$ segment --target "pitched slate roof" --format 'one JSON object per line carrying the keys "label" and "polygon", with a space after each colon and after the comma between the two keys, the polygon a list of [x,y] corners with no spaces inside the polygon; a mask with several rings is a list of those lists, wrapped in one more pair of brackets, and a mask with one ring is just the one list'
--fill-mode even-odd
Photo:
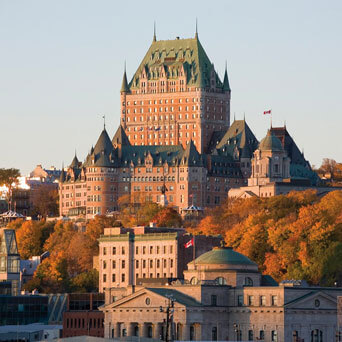
{"label": "pitched slate roof", "polygon": [[168,298],[171,296],[176,302],[189,307],[200,306],[202,306],[200,302],[197,301],[193,298],[178,291],[173,289],[157,288],[147,288],[147,290],[162,296]]}
{"label": "pitched slate roof", "polygon": [[[170,40],[153,40],[151,45],[133,77],[129,85],[130,89],[139,89],[139,77],[144,69],[149,79],[155,79],[159,78],[159,69],[164,68],[166,75],[170,78],[178,78],[178,69],[183,66],[187,76],[187,84],[190,86],[204,88],[210,86],[211,73],[213,69],[213,65],[209,59],[197,36],[194,38]],[[216,87],[217,88],[223,89],[223,84],[215,71]]]}
{"label": "pitched slate roof", "polygon": [[203,165],[203,161],[192,140],[190,140],[182,156],[181,163],[182,165],[191,166],[199,166]]}
{"label": "pitched slate roof", "polygon": [[134,165],[144,164],[145,159],[150,156],[151,156],[155,165],[158,164],[162,165],[165,161],[166,162],[171,165],[178,165],[179,161],[180,161],[183,154],[184,150],[181,145],[174,145],[170,146],[164,145],[152,145],[134,146],[128,145],[130,146],[123,146],[122,151],[121,164],[129,164],[133,161]]}
{"label": "pitched slate roof", "polygon": [[115,147],[120,144],[123,145],[131,145],[127,136],[124,129],[123,128],[120,124],[112,140],[112,143],[114,146]]}
{"label": "pitched slate roof", "polygon": [[75,155],[69,167],[72,168],[78,168],[79,166],[79,161],[76,155],[76,152]]}
{"label": "pitched slate roof", "polygon": [[84,166],[111,167],[115,167],[115,153],[114,148],[106,130],[104,129],[101,133],[95,146],[87,157],[83,165]]}
{"label": "pitched slate roof", "polygon": [[258,147],[258,142],[256,138],[251,130],[245,120],[235,120],[229,128],[219,143],[217,144],[216,148],[221,151],[225,152],[234,157],[234,150],[236,146],[239,150],[241,153],[243,149],[245,158],[249,153],[249,158],[252,158],[253,151]]}

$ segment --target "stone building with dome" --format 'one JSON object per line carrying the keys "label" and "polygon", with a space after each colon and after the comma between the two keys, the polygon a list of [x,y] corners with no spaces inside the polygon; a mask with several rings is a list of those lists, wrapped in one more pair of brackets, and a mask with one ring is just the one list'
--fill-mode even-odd
{"label": "stone building with dome", "polygon": [[140,285],[123,288],[109,288],[105,290],[105,303],[100,309],[105,315],[104,335],[108,338],[129,337],[133,336],[159,339],[164,338],[167,330],[169,338],[182,341],[262,341],[267,342],[334,341],[338,329],[337,320],[337,297],[342,294],[342,288],[309,287],[304,281],[285,281],[279,284],[270,277],[261,274],[258,270],[257,265],[245,256],[227,247],[217,247],[188,263],[188,270],[184,271],[184,278],[164,284],[159,279],[150,279]]}

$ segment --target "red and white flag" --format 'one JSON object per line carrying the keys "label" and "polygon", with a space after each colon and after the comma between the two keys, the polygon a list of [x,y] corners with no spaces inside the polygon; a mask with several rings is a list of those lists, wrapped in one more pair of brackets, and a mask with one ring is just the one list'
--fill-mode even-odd
{"label": "red and white flag", "polygon": [[263,112],[264,116],[266,114],[271,114],[271,109]]}
{"label": "red and white flag", "polygon": [[194,238],[193,238],[186,243],[184,245],[185,248],[190,248],[188,247],[194,246]]}

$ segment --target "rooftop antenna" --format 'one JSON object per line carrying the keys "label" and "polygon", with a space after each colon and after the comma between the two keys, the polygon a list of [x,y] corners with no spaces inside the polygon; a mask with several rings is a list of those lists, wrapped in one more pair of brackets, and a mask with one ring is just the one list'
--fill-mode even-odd
{"label": "rooftop antenna", "polygon": [[154,20],[154,29],[153,42],[156,42],[156,23]]}
{"label": "rooftop antenna", "polygon": [[198,38],[198,20],[196,16],[196,25],[195,38]]}

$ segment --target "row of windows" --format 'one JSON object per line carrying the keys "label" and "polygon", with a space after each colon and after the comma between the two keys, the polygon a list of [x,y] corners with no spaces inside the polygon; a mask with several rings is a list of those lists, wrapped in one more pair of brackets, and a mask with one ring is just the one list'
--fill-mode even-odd
{"label": "row of windows", "polygon": [[[164,254],[168,253],[169,254],[173,254],[174,250],[173,245],[169,245],[171,246],[148,246],[150,247],[144,246],[136,246],[135,249],[135,253],[136,255],[149,253],[150,254],[155,254],[153,253],[160,254],[161,252]],[[120,248],[118,247],[114,247],[110,248],[104,247],[102,249],[102,253],[103,255],[107,255],[107,251],[111,251],[113,256],[114,255],[119,255],[121,250],[121,255],[125,255],[126,253],[126,249],[124,246]]]}
{"label": "row of windows", "polygon": [[[142,268],[146,268],[148,263],[150,268],[153,268],[153,264],[154,265],[158,268],[160,268],[162,264],[165,269],[167,266],[167,259],[158,259],[156,260],[136,260],[135,263],[136,268],[139,268],[139,266],[142,266]],[[112,269],[116,269],[117,264],[117,260],[112,260]],[[121,260],[121,267],[123,270],[126,266],[126,260]],[[171,269],[174,265],[174,260],[170,258],[169,263]],[[107,269],[107,262],[105,259],[103,262],[103,269]]]}
{"label": "row of windows", "polygon": [[[111,282],[115,282],[119,280],[120,278],[121,282],[125,282],[126,280],[126,274],[124,273],[121,274],[121,278],[119,277],[117,277],[117,275],[113,273],[112,275]],[[155,277],[158,278],[162,278],[160,277],[167,278],[168,276],[166,272],[162,273],[157,272]],[[106,283],[107,281],[107,275],[108,274],[104,273],[102,279],[103,279],[103,283]],[[142,277],[143,278],[147,278],[147,274],[143,272]],[[149,277],[150,278],[154,278],[154,274],[150,272]],[[175,275],[171,272],[169,276],[171,278],[175,277],[173,276]],[[141,277],[137,272],[136,276],[136,280],[137,279]]]}
{"label": "row of windows", "polygon": [[[247,298],[247,305],[250,306],[266,306],[267,304],[265,295],[256,296],[252,295],[248,295]],[[270,297],[271,301],[270,299],[271,306],[278,306],[278,297],[277,295],[273,295]],[[242,295],[238,295],[238,306],[244,306],[244,296]],[[256,300],[258,297],[258,301]]]}
{"label": "row of windows", "polygon": [[[194,129],[196,128],[196,124],[179,124],[179,129],[189,129],[193,128]],[[138,126],[133,126],[135,127],[127,127],[127,131],[130,132],[132,128],[132,131],[136,132],[138,131],[142,131],[144,127]],[[168,130],[168,129],[172,130],[174,129],[174,125],[169,125],[171,126],[166,125],[164,126],[160,125],[157,127],[151,128],[154,129],[155,129],[159,127],[160,130],[164,130],[162,129]],[[150,127],[148,128],[151,129]]]}
{"label": "row of windows", "polygon": [[67,318],[66,320],[66,324],[67,328],[75,329],[79,329],[83,328],[86,329],[90,329],[95,328],[93,329],[99,328],[103,328],[104,322],[105,321],[101,318],[90,318],[87,323],[84,318]]}
{"label": "row of windows", "polygon": [[[180,98],[178,99],[170,99],[161,100],[163,99],[155,100],[150,100],[147,102],[146,100],[146,104],[164,104],[162,103],[168,104],[169,102],[172,103],[177,103],[175,102],[181,103],[184,101],[183,100],[187,103],[191,101],[194,102],[203,102],[206,100],[207,103],[218,103],[222,104],[225,102],[222,100],[208,98],[204,99],[205,98],[194,98],[190,99],[188,98],[182,99],[184,98]],[[125,104],[130,105],[144,105],[144,101],[132,101],[132,103],[129,101],[126,102],[128,103],[123,102],[122,105],[125,106]],[[229,104],[228,100],[227,102],[226,100],[226,104]]]}
{"label": "row of windows", "polygon": [[[157,177],[149,177],[145,176],[147,177],[123,177],[123,182],[128,182],[132,181],[137,182],[155,182],[164,181],[164,178],[162,177],[159,179],[158,175]],[[165,177],[165,181],[168,182],[175,181],[175,176],[168,176],[170,177]],[[152,169],[150,169],[151,171],[152,173]]]}

